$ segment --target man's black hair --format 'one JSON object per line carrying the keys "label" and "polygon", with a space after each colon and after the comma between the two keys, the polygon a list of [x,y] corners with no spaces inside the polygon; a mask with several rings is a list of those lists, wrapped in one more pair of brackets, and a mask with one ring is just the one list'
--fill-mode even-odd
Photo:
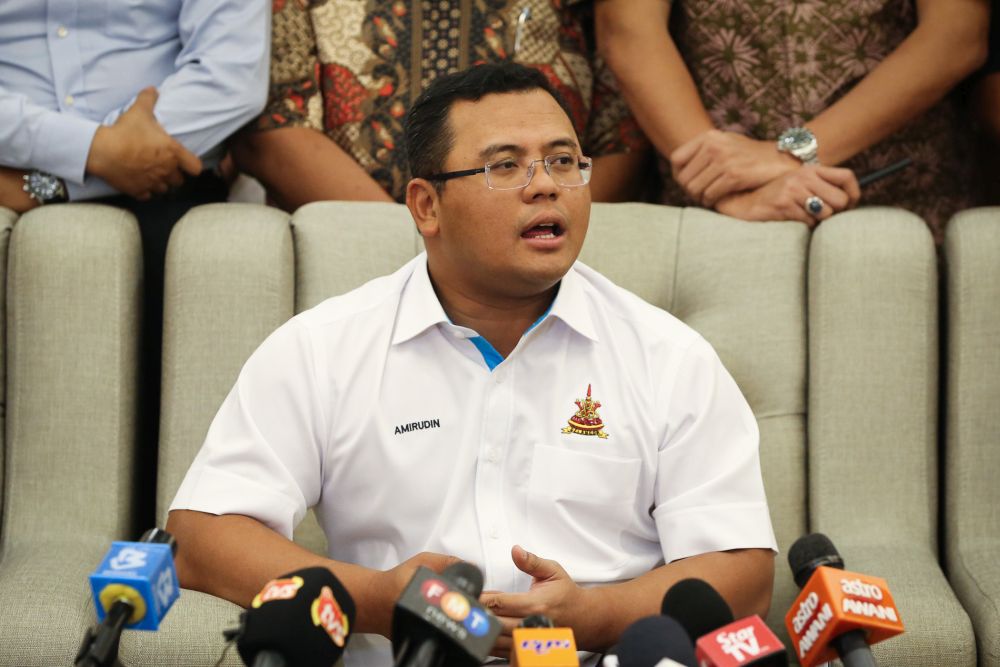
{"label": "man's black hair", "polygon": [[404,144],[411,176],[424,178],[441,172],[454,140],[454,134],[448,119],[450,108],[457,101],[477,101],[489,94],[524,92],[542,90],[550,94],[572,120],[572,115],[568,106],[546,77],[539,70],[515,63],[506,62],[480,65],[435,79],[413,104],[407,116]]}

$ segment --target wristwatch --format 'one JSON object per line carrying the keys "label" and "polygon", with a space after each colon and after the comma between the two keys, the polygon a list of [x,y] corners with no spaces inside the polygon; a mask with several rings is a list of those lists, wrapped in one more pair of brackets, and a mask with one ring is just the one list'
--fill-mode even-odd
{"label": "wristwatch", "polygon": [[776,145],[779,152],[787,153],[798,159],[804,164],[819,164],[818,157],[818,143],[814,134],[808,129],[804,127],[794,127],[786,130],[779,136]]}
{"label": "wristwatch", "polygon": [[50,173],[34,170],[23,175],[24,184],[21,188],[33,199],[43,204],[66,202],[68,198],[65,186],[62,180]]}

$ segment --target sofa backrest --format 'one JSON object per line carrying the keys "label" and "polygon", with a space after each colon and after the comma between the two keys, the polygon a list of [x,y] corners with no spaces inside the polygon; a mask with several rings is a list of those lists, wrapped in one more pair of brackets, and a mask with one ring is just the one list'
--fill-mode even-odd
{"label": "sofa backrest", "polygon": [[183,478],[201,446],[215,413],[232,387],[246,359],[267,336],[293,314],[294,295],[292,238],[287,215],[275,208],[233,203],[196,207],[174,226],[166,258],[161,410],[156,509],[158,525],[165,524],[167,510]]}
{"label": "sofa backrest", "polygon": [[[0,207],[0,378],[6,377],[6,294],[8,254],[9,241],[12,228],[17,216],[12,210]],[[4,382],[0,382],[0,480],[4,480],[4,451],[6,403],[6,388]],[[0,493],[0,521],[2,521],[3,511],[3,493]]]}
{"label": "sofa backrest", "polygon": [[1000,485],[996,476],[1000,470],[1000,207],[962,211],[949,222],[945,238],[946,290],[946,375],[945,466],[944,489],[946,562],[950,581],[975,625],[980,665],[994,667],[1000,663],[1000,565],[996,556],[1000,541]]}
{"label": "sofa backrest", "polygon": [[126,212],[95,205],[76,205],[70,217],[61,206],[38,208],[20,217],[11,234],[8,274],[8,339],[6,471],[3,534],[4,543],[49,540],[56,534],[80,544],[89,539],[102,543],[130,536],[132,528],[134,450],[141,267],[140,241],[134,218]]}

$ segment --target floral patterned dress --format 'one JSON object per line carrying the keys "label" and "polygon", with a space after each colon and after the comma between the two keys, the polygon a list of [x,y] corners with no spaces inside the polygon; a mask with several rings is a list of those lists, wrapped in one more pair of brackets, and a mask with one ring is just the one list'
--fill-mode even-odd
{"label": "floral patterned dress", "polygon": [[[916,9],[912,0],[677,0],[672,7],[671,32],[700,90],[702,99],[716,127],[763,139],[775,139],[783,130],[807,122],[843,96],[896,48],[917,25]],[[973,145],[957,101],[948,98],[902,130],[843,164],[860,176],[909,156],[915,164],[864,189],[861,205],[899,206],[913,211],[925,219],[938,240],[950,215],[972,204]],[[671,178],[666,165],[664,199],[677,204],[685,198]]]}
{"label": "floral patterned dress", "polygon": [[[540,69],[567,101],[585,153],[594,157],[633,150],[646,144],[607,67],[593,53],[591,2],[564,0],[273,0],[271,85],[268,104],[256,125],[258,130],[303,125],[326,133],[395,198],[402,202],[408,177],[402,142],[404,118],[409,106],[435,77],[479,63],[510,59]],[[524,23],[516,52],[514,48],[521,14],[531,14]]]}

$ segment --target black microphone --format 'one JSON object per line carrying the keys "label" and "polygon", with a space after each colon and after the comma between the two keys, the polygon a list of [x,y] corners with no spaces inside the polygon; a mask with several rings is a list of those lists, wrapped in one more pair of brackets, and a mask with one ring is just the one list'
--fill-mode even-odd
{"label": "black microphone", "polygon": [[392,624],[392,641],[396,667],[477,667],[487,658],[502,627],[498,619],[477,602],[483,585],[482,572],[475,566],[465,561],[447,567],[440,575],[423,566],[418,569],[395,605]]}
{"label": "black microphone", "polygon": [[328,569],[321,567],[309,567],[292,572],[267,583],[244,613],[237,637],[237,649],[244,663],[253,667],[330,667],[339,659],[345,648],[356,614],[354,601],[340,582]]}
{"label": "black microphone", "polygon": [[677,620],[693,641],[717,629],[734,621],[734,616],[728,604],[714,588],[704,580],[693,578],[677,581],[666,593],[661,604],[661,613]]}
{"label": "black microphone", "polygon": [[677,620],[670,616],[663,615],[642,618],[633,623],[624,630],[617,645],[606,654],[601,667],[698,667],[692,642],[686,630]]}
{"label": "black microphone", "polygon": [[875,667],[876,663],[868,645],[903,632],[903,625],[883,579],[844,571],[844,561],[830,539],[820,532],[798,538],[789,550],[788,559],[796,584],[803,589],[786,617],[786,622],[802,664],[815,664],[824,660],[826,647],[832,647],[846,667]]}

